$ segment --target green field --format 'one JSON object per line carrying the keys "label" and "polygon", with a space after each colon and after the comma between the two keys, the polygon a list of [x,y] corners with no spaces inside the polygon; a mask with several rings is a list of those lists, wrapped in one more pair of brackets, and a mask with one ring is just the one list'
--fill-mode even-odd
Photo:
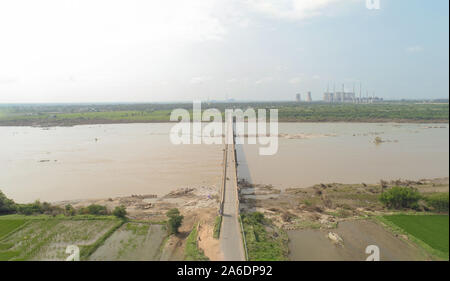
{"label": "green field", "polygon": [[105,240],[103,244],[90,255],[89,260],[105,260],[114,261],[118,260],[139,261],[143,261],[158,260],[164,240],[167,236],[167,231],[163,225],[153,225],[145,223],[128,222],[115,231],[109,238]]}
{"label": "green field", "polygon": [[14,220],[0,220],[0,240],[5,236],[21,226],[26,223],[26,220],[21,219],[18,219]]}
{"label": "green field", "polygon": [[449,248],[449,217],[446,215],[393,215],[389,216],[384,216],[383,218],[400,228],[405,232],[418,239],[432,248],[446,255],[448,260]]}
{"label": "green field", "polygon": [[87,257],[100,246],[101,243],[109,237],[116,228],[121,226],[123,221],[116,219],[97,219],[91,218],[69,219],[55,218],[40,216],[37,218],[13,215],[11,216],[3,216],[0,220],[0,229],[4,234],[0,240],[0,260],[64,260],[67,256],[65,250],[68,245],[77,245],[80,249],[80,253],[82,257]]}
{"label": "green field", "polygon": [[[244,110],[248,108],[259,109],[278,109],[279,121],[284,122],[442,122],[446,123],[449,119],[449,109],[448,104],[422,104],[411,102],[388,102],[377,104],[328,104],[324,103],[302,104],[290,102],[268,102],[264,103],[202,103],[202,109],[215,108],[219,110],[224,114],[225,110],[238,108]],[[67,126],[83,124],[123,123],[146,122],[168,122],[173,109],[182,108],[192,112],[192,103],[183,104],[90,104],[79,105],[75,104],[57,105],[47,105],[43,104],[33,105],[0,105],[0,125],[7,126],[27,126],[31,125],[38,126]]]}

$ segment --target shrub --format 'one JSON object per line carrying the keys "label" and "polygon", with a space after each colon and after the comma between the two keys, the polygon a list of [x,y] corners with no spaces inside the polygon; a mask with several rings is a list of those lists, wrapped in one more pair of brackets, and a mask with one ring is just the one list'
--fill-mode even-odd
{"label": "shrub", "polygon": [[113,211],[113,215],[119,218],[125,219],[123,218],[125,218],[127,214],[125,206],[121,205],[122,206],[117,206]]}
{"label": "shrub", "polygon": [[167,223],[167,227],[169,235],[178,233],[178,230],[182,223],[184,217],[181,215],[178,209],[174,208],[175,209],[170,209],[166,214],[169,219]]}
{"label": "shrub", "polygon": [[214,227],[213,234],[213,238],[218,239],[220,238],[220,234],[222,219],[222,215],[221,217],[220,215],[216,217]]}
{"label": "shrub", "polygon": [[72,205],[71,204],[67,204],[65,207],[65,215],[68,216],[73,216],[77,213],[76,212]]}
{"label": "shrub", "polygon": [[14,213],[16,212],[16,205],[14,201],[10,199],[9,199],[4,195],[2,191],[0,191],[0,215],[2,215]]}
{"label": "shrub", "polygon": [[436,212],[441,212],[439,213],[448,212],[449,210],[449,193],[437,193],[426,197],[425,200],[429,206],[433,208]]}
{"label": "shrub", "polygon": [[418,202],[421,198],[420,193],[415,189],[407,187],[394,187],[389,190],[381,194],[379,199],[386,207],[396,209],[400,209],[409,208],[414,209],[418,208]]}
{"label": "shrub", "polygon": [[103,206],[95,204],[92,204],[88,206],[79,210],[79,213],[83,214],[100,215],[106,215],[108,214],[106,206]]}

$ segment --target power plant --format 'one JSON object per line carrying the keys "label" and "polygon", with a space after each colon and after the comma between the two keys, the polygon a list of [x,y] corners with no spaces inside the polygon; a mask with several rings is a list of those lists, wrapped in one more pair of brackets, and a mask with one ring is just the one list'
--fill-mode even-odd
{"label": "power plant", "polygon": [[[312,102],[312,97],[311,92],[307,92],[306,99],[305,97],[305,102]],[[296,94],[295,101],[299,103],[302,102],[301,98],[301,94],[299,93],[300,94]]]}
{"label": "power plant", "polygon": [[323,95],[323,101],[329,103],[359,103],[357,104],[366,103],[371,103],[380,102],[384,99],[374,96],[376,95],[369,96],[368,91],[365,97],[362,96],[362,84],[360,84],[360,89],[359,98],[356,94],[355,90],[355,86],[353,86],[353,91],[345,91],[345,83],[342,86],[342,91],[337,92],[334,85],[332,93],[327,86],[327,91]]}
{"label": "power plant", "polygon": [[311,92],[308,92],[307,95],[306,102],[312,102],[312,99]]}

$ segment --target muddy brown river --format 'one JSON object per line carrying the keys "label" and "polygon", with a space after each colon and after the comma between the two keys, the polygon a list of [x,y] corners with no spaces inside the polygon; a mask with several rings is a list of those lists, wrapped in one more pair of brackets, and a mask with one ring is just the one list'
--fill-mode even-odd
{"label": "muddy brown river", "polygon": [[[89,125],[69,127],[38,128],[30,127],[0,127],[0,189],[9,197],[21,203],[37,200],[55,201],[123,196],[134,194],[153,194],[162,195],[175,188],[205,186],[219,186],[221,178],[222,145],[174,145],[170,142],[169,133],[172,124],[144,124]],[[449,137],[448,124],[385,124],[347,123],[280,123],[279,151],[275,156],[259,156],[257,145],[238,146],[239,176],[255,183],[271,184],[279,188],[305,187],[320,183],[340,182],[344,183],[377,182],[381,179],[411,179],[448,177],[449,161]],[[384,142],[377,145],[372,141],[379,136]]]}
{"label": "muddy brown river", "polygon": [[55,127],[47,129],[28,127],[0,127],[0,189],[9,197],[21,203],[30,202],[39,199],[45,201],[55,201],[126,196],[134,194],[153,194],[162,195],[178,188],[206,186],[218,186],[221,178],[222,145],[173,145],[170,141],[169,134],[172,124],[117,124],[115,125],[89,125],[70,127]]}
{"label": "muddy brown river", "polygon": [[[377,183],[381,179],[387,180],[404,179],[416,180],[426,178],[449,177],[449,131],[448,124],[433,124],[355,123],[279,123],[279,146],[278,153],[272,156],[259,156],[257,146],[245,144],[238,147],[238,176],[256,184],[271,184],[277,188],[283,189],[293,187],[306,187],[321,183]],[[376,137],[380,137],[383,142],[378,144],[374,143]]]}

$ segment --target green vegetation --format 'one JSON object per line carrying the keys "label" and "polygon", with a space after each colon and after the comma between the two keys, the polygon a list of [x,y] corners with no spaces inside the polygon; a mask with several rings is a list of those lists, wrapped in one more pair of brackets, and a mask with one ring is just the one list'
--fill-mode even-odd
{"label": "green vegetation", "polygon": [[436,193],[424,197],[424,198],[427,203],[435,212],[442,213],[448,213],[449,209],[449,193]]}
{"label": "green vegetation", "polygon": [[13,200],[7,198],[1,190],[0,192],[0,215],[11,214],[16,212],[16,205]]}
{"label": "green vegetation", "polygon": [[55,217],[42,215],[38,216],[9,215],[1,217],[0,222],[0,226],[3,231],[3,226],[9,226],[8,234],[2,236],[0,240],[0,260],[64,260],[67,256],[65,250],[68,245],[76,245],[80,247],[82,258],[86,258],[102,244],[104,240],[122,224],[124,220],[110,219],[97,219],[94,217],[75,216],[68,219],[63,216]]}
{"label": "green vegetation", "polygon": [[26,223],[26,220],[22,219],[18,219],[16,220],[0,220],[0,240],[4,237],[12,232],[18,228]]}
{"label": "green vegetation", "polygon": [[159,260],[162,253],[163,242],[167,241],[168,236],[163,226],[145,222],[131,222],[127,221],[124,225],[115,231],[94,253],[89,256],[89,260],[109,260],[113,261],[120,260],[128,261],[143,260]]}
{"label": "green vegetation", "polygon": [[381,217],[385,220],[384,221],[394,225],[413,238],[419,245],[428,250],[431,248],[431,253],[441,258],[449,260],[449,217],[446,215],[401,215],[394,215]]}
{"label": "green vegetation", "polygon": [[[16,204],[13,200],[9,199],[0,191],[0,215],[17,214],[25,215],[29,216],[32,215],[50,215],[54,217],[61,216],[65,216],[69,217],[77,215],[82,215],[86,216],[90,215],[95,216],[107,216],[111,215],[111,213],[107,210],[106,206],[92,204],[86,207],[75,209],[72,205],[68,204],[63,208],[51,204],[47,202],[41,202],[37,200],[33,203],[25,204]],[[112,214],[115,216],[121,218],[125,218],[126,214],[126,210],[124,206],[120,206],[115,209]]]}
{"label": "green vegetation", "polygon": [[80,260],[87,260],[91,254],[92,255],[101,245],[103,245],[106,240],[118,229],[126,222],[122,220],[118,222],[113,227],[97,240],[93,243],[93,244],[81,247],[80,252]]}
{"label": "green vegetation", "polygon": [[[228,108],[240,108],[244,110],[250,107],[256,109],[268,109],[275,108],[279,109],[279,120],[289,122],[340,122],[344,121],[353,122],[384,122],[388,121],[429,122],[448,122],[449,116],[449,109],[448,104],[421,104],[410,102],[388,102],[377,104],[327,104],[323,103],[301,104],[290,102],[269,102],[265,103],[206,103],[202,104],[203,109],[216,108],[223,112]],[[182,108],[192,111],[192,103],[185,104],[115,104],[69,105],[6,105],[0,106],[0,125],[41,125],[45,126],[66,125],[133,122],[169,122],[171,111],[176,108]]]}
{"label": "green vegetation", "polygon": [[288,250],[287,244],[288,240],[286,233],[274,226],[270,220],[266,219],[262,213],[255,212],[248,214],[244,214],[241,216],[248,250],[249,260],[252,261],[280,261],[287,260]]}
{"label": "green vegetation", "polygon": [[215,220],[213,234],[213,238],[218,239],[219,239],[220,235],[221,226],[222,220],[222,216],[220,215],[218,216],[217,216]]}
{"label": "green vegetation", "polygon": [[121,205],[122,206],[118,206],[114,209],[112,214],[117,217],[123,219],[125,219],[127,214],[125,206]]}
{"label": "green vegetation", "polygon": [[166,215],[169,219],[167,223],[167,228],[169,235],[178,233],[178,230],[182,223],[184,217],[181,215],[178,209],[174,208],[175,209],[170,209],[166,214]]}
{"label": "green vegetation", "polygon": [[102,215],[107,215],[108,213],[106,206],[96,205],[97,204],[92,204],[84,208],[81,208],[79,212],[81,213],[79,214],[83,214]]}
{"label": "green vegetation", "polygon": [[[68,256],[65,252],[67,245],[77,245],[80,249],[80,260],[89,260],[93,255],[102,259],[144,259],[158,259],[161,249],[161,244],[167,236],[163,226],[157,225],[153,230],[149,230],[153,223],[139,222],[132,222],[112,216],[77,215],[68,217],[63,215],[59,215],[55,217],[48,215],[40,215],[30,216],[15,214],[11,215],[0,216],[0,260],[63,260]],[[108,243],[110,237],[118,232],[121,241],[113,240],[113,244],[108,244],[106,248],[107,256],[103,256],[102,251],[98,252],[101,246]],[[111,245],[117,250],[117,255],[110,256]]]}
{"label": "green vegetation", "polygon": [[194,227],[189,235],[186,240],[185,253],[185,260],[190,261],[207,261],[208,259],[204,254],[198,247],[197,241],[198,239],[198,224],[194,226]]}
{"label": "green vegetation", "polygon": [[404,209],[408,208],[413,209],[417,209],[419,200],[422,198],[420,194],[416,189],[408,187],[393,187],[380,195],[380,200],[386,207],[396,209]]}

